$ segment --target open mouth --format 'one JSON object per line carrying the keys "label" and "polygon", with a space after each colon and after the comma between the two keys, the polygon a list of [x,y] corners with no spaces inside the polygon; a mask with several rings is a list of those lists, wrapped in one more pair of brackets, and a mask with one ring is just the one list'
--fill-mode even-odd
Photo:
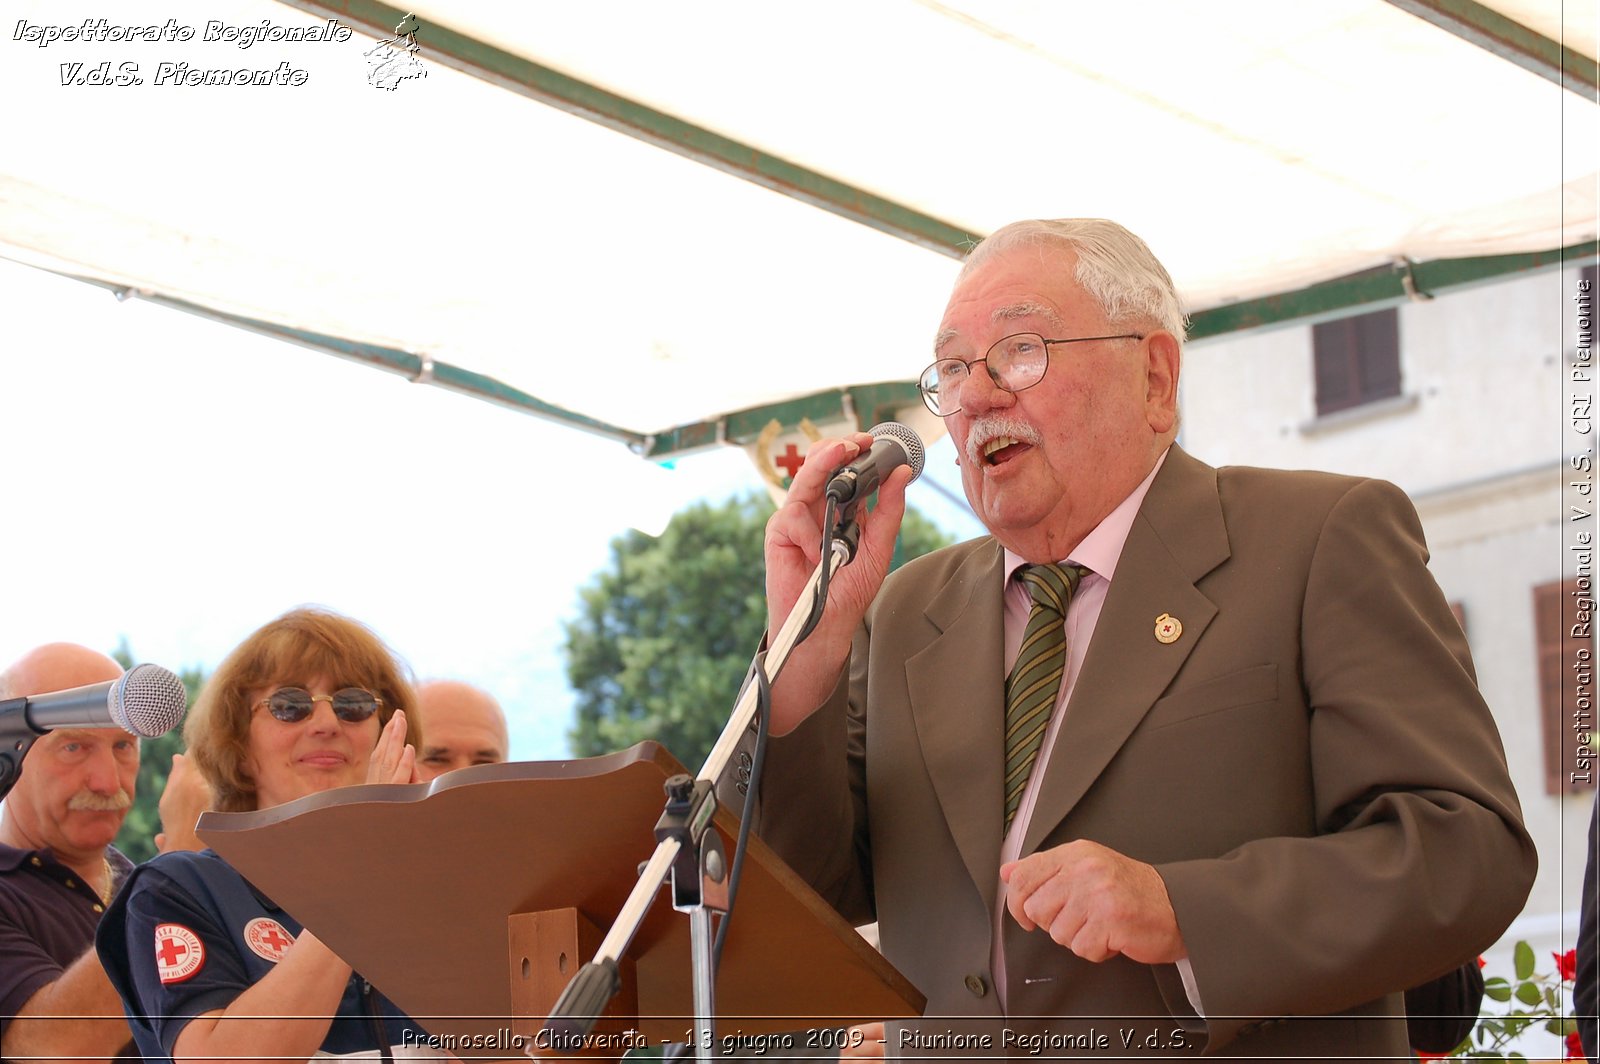
{"label": "open mouth", "polygon": [[996,468],[1016,460],[1040,443],[1041,437],[1038,431],[1026,421],[1014,416],[990,414],[976,420],[969,431],[965,448],[967,461],[974,467]]}
{"label": "open mouth", "polygon": [[981,448],[982,460],[985,465],[994,466],[1001,465],[1014,459],[1031,447],[1030,443],[1008,436],[996,436],[987,441]]}

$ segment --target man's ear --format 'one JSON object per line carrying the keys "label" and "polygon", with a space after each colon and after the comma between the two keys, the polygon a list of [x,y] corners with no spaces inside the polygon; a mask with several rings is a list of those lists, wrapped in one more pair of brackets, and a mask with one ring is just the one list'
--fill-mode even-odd
{"label": "man's ear", "polygon": [[1175,428],[1177,421],[1178,387],[1181,357],[1180,343],[1169,331],[1157,329],[1146,336],[1144,343],[1146,355],[1146,414],[1148,424],[1157,435],[1167,434]]}

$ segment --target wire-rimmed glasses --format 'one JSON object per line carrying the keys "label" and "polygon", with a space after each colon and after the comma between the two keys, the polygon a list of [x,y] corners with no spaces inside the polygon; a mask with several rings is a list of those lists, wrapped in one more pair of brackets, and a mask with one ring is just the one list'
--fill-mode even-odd
{"label": "wire-rimmed glasses", "polygon": [[1048,345],[1123,339],[1144,340],[1144,334],[1133,333],[1064,339],[1046,338],[1036,333],[1017,333],[1002,338],[989,348],[984,357],[971,362],[950,358],[936,360],[923,371],[918,380],[918,386],[925,404],[936,416],[944,417],[960,412],[960,392],[974,365],[983,362],[991,379],[998,388],[1014,393],[1021,392],[1042,380],[1048,367]]}

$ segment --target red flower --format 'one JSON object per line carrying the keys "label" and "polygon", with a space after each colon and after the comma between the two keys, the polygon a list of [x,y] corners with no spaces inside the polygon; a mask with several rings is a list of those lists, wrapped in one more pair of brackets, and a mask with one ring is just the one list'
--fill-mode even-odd
{"label": "red flower", "polygon": [[1555,960],[1560,978],[1565,981],[1571,981],[1575,979],[1576,969],[1576,963],[1575,948],[1563,954],[1557,953],[1551,953]]}
{"label": "red flower", "polygon": [[1481,970],[1486,968],[1486,960],[1480,955],[1477,959],[1478,966]]}
{"label": "red flower", "polygon": [[[1586,1060],[1578,1031],[1575,1029],[1567,1033],[1566,1040],[1566,1050],[1564,1059],[1571,1060]],[[1569,959],[1571,955],[1569,951]]]}

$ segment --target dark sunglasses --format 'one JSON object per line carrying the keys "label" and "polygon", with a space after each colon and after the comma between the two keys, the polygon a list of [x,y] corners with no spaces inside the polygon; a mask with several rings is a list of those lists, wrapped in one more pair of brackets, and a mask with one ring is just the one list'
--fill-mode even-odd
{"label": "dark sunglasses", "polygon": [[307,690],[297,687],[284,687],[257,703],[257,707],[265,705],[274,718],[285,723],[298,723],[312,716],[317,701],[327,701],[338,720],[349,723],[357,723],[369,719],[382,704],[382,699],[363,689],[357,688],[344,688],[331,695],[313,695]]}

